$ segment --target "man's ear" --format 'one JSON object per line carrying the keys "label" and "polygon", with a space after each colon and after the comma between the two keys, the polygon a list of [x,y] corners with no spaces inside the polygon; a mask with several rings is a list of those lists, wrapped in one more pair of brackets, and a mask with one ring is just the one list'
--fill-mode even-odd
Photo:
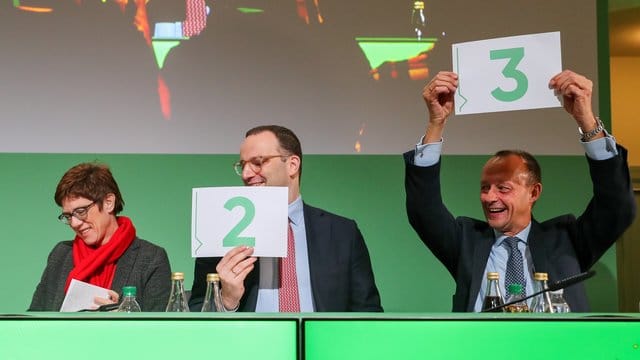
{"label": "man's ear", "polygon": [[291,155],[289,158],[289,176],[292,176],[299,172],[301,161],[299,156],[295,155]]}
{"label": "man's ear", "polygon": [[533,185],[530,191],[530,196],[532,204],[536,202],[539,198],[541,196],[542,190],[542,185],[541,183],[537,183]]}

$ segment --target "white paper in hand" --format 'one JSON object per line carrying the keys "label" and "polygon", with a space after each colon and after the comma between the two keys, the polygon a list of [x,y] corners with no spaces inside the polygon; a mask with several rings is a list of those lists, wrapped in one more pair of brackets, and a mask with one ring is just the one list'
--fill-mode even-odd
{"label": "white paper in hand", "polygon": [[109,290],[104,288],[74,279],[72,279],[68,290],[61,307],[60,312],[76,312],[80,310],[97,308],[97,306],[94,302],[94,298],[97,296],[107,298],[109,295]]}
{"label": "white paper in hand", "polygon": [[561,107],[561,102],[548,85],[549,80],[562,70],[560,36],[559,32],[525,35],[461,43],[452,45],[453,68],[459,77],[459,86],[455,96],[455,114],[457,115],[555,107]]}

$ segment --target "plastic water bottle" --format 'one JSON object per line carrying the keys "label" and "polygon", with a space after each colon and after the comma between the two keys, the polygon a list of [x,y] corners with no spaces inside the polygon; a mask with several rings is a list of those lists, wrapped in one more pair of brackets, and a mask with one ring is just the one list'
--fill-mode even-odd
{"label": "plastic water bottle", "polygon": [[504,308],[506,312],[516,313],[525,312],[530,312],[526,301],[522,300],[524,297],[522,284],[515,283],[508,286],[508,292],[511,294],[505,303],[509,303],[515,301],[517,301],[513,304],[509,305]]}
{"label": "plastic water bottle", "polygon": [[141,312],[140,306],[136,300],[136,294],[137,290],[135,286],[126,286],[122,288],[123,294],[123,299],[116,312],[128,312],[126,313],[135,312]]}

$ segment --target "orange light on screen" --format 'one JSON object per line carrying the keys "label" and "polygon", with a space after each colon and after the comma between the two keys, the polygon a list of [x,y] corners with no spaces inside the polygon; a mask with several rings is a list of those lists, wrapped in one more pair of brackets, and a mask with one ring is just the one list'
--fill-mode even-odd
{"label": "orange light on screen", "polygon": [[54,10],[51,8],[38,7],[24,6],[18,6],[17,8],[24,11],[38,13],[50,13]]}
{"label": "orange light on screen", "polygon": [[142,33],[147,43],[147,45],[151,47],[151,41],[150,30],[148,22],[146,7],[146,0],[135,0],[136,9],[136,13],[134,19],[134,24],[138,30]]}
{"label": "orange light on screen", "polygon": [[119,6],[121,11],[124,13],[125,11],[126,5],[128,4],[128,0],[114,0],[115,3]]}
{"label": "orange light on screen", "polygon": [[169,89],[161,75],[159,73],[158,78],[158,92],[160,103],[162,113],[164,117],[167,121],[171,119],[171,110],[170,89]]}
{"label": "orange light on screen", "polygon": [[306,0],[296,0],[297,10],[298,17],[302,19],[307,25],[311,22],[310,21],[307,8],[305,1]]}

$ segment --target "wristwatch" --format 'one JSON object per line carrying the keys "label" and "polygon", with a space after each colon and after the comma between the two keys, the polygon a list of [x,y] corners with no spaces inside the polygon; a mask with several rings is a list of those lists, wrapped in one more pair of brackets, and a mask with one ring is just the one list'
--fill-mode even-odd
{"label": "wristwatch", "polygon": [[578,132],[581,137],[581,141],[583,142],[587,142],[595,136],[604,130],[604,126],[602,122],[599,118],[600,117],[596,117],[597,124],[596,128],[588,132],[583,132],[583,131],[579,126],[578,128]]}

